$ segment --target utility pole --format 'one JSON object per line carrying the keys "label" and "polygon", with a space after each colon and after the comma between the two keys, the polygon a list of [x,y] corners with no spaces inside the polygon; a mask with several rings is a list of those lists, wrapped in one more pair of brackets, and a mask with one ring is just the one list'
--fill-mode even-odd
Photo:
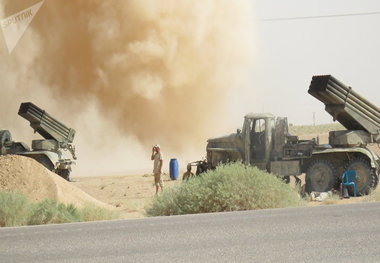
{"label": "utility pole", "polygon": [[315,112],[313,112],[313,126],[315,126]]}

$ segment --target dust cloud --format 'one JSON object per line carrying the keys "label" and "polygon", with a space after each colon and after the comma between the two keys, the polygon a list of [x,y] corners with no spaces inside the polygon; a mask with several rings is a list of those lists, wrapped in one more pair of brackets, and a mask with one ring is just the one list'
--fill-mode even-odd
{"label": "dust cloud", "polygon": [[[1,127],[10,129],[20,137],[29,139],[30,128],[16,116],[19,103],[23,101],[32,101],[46,110],[67,125],[77,130],[78,170],[79,175],[115,173],[150,169],[149,153],[152,145],[160,142],[168,159],[173,156],[183,158],[183,162],[191,161],[193,157],[199,159],[204,152],[207,138],[212,135],[226,133],[218,131],[222,123],[227,121],[229,106],[227,95],[248,85],[247,70],[253,63],[254,37],[252,1],[208,0],[198,1],[178,0],[93,0],[61,1],[46,0],[12,53],[8,54],[4,41],[0,41],[0,80],[1,98],[0,109]],[[24,0],[0,0],[0,17],[5,18],[40,1]]]}

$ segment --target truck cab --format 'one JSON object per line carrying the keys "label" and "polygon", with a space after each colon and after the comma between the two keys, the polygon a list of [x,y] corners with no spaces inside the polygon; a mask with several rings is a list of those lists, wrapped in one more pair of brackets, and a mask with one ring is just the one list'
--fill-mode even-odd
{"label": "truck cab", "polygon": [[288,128],[287,118],[283,117],[276,117],[269,113],[250,113],[245,116],[242,130],[238,130],[237,133],[226,136],[208,140],[207,151],[207,162],[210,168],[214,168],[220,163],[231,162],[240,160],[245,163],[273,173],[281,177],[296,176],[301,174],[301,159],[310,157],[316,144],[316,140],[298,140],[298,136],[289,135]]}
{"label": "truck cab", "polygon": [[211,164],[212,168],[216,167],[220,162],[236,161],[240,160],[247,164],[251,164],[259,167],[263,169],[266,169],[271,153],[273,146],[273,135],[275,122],[275,118],[272,114],[266,113],[250,113],[245,116],[242,130],[238,129],[236,133],[221,137],[210,139],[208,140],[207,151],[207,161]]}
{"label": "truck cab", "polygon": [[[306,158],[311,156],[312,150],[316,143],[316,140],[299,141],[297,136],[293,136],[288,133],[288,127],[287,118],[281,117],[276,118],[273,114],[267,113],[249,113],[244,118],[243,128],[236,133],[226,136],[208,140],[207,149],[207,162],[212,166],[209,168],[215,168],[220,163],[222,163],[240,160],[247,164],[256,166],[260,169],[286,176],[300,174],[300,158]],[[298,167],[293,169],[290,167]]]}

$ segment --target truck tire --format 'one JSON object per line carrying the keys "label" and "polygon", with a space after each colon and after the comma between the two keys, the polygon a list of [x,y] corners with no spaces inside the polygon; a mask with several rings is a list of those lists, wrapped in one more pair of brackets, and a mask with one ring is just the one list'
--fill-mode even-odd
{"label": "truck tire", "polygon": [[55,172],[64,179],[68,181],[70,181],[70,170],[66,169],[59,169]]}
{"label": "truck tire", "polygon": [[5,143],[8,142],[12,141],[11,133],[7,130],[1,130],[0,133],[0,155],[4,155],[6,152]]}
{"label": "truck tire", "polygon": [[375,177],[375,187],[374,185],[373,189],[376,189],[379,181],[379,174],[374,171]]}
{"label": "truck tire", "polygon": [[290,176],[283,176],[282,179],[285,184],[289,184],[290,182]]}
{"label": "truck tire", "polygon": [[309,193],[314,191],[317,192],[326,192],[332,190],[336,186],[337,182],[336,169],[332,162],[328,160],[322,159],[317,159],[312,161],[307,170],[306,175],[306,191]]}
{"label": "truck tire", "polygon": [[[375,172],[371,167],[369,161],[368,161],[364,158],[359,157],[349,162],[347,166],[346,170],[355,170],[357,175],[357,183],[356,181],[357,193],[359,195],[365,195],[369,194],[371,190],[375,188],[378,181],[378,179]],[[349,193],[351,195],[353,195],[353,191],[352,187],[348,187]]]}

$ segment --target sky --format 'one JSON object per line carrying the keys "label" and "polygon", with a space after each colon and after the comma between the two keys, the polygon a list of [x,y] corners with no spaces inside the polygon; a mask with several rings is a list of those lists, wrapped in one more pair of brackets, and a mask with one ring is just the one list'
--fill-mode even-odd
{"label": "sky", "polygon": [[[380,23],[380,15],[356,16],[280,21],[269,21],[265,19],[347,14],[356,13],[380,12],[380,1],[376,0],[233,0],[244,6],[251,3],[253,10],[244,14],[244,10],[237,9],[234,20],[233,11],[224,8],[220,1],[202,1],[199,9],[205,12],[207,8],[217,10],[216,14],[223,14],[226,18],[221,21],[200,20],[202,25],[200,29],[216,24],[222,28],[217,30],[225,39],[225,45],[212,46],[209,56],[212,61],[228,61],[228,55],[218,53],[217,47],[235,51],[240,56],[243,52],[252,63],[237,74],[240,81],[234,81],[234,87],[224,88],[230,84],[223,83],[221,91],[227,93],[228,101],[222,102],[227,112],[202,121],[202,127],[214,127],[213,131],[206,135],[202,132],[200,140],[192,143],[195,150],[190,154],[185,152],[182,160],[182,164],[199,159],[204,155],[207,138],[229,134],[242,126],[244,115],[250,112],[270,112],[277,116],[288,117],[288,122],[297,125],[313,125],[313,113],[317,124],[332,123],[332,118],[325,111],[322,103],[307,93],[312,75],[331,74],[376,105],[380,105],[379,80],[380,40],[378,30]],[[91,139],[105,133],[113,124],[107,118],[97,122],[91,121],[100,118],[96,107],[90,104],[82,113],[92,118],[80,118],[83,127],[77,128],[76,146],[81,158],[77,165],[79,174],[104,173],[98,166],[90,167],[94,163],[105,163],[105,169],[109,170],[109,163],[121,164],[112,166],[116,172],[123,172],[128,168],[135,168],[133,164],[144,167],[144,171],[149,171],[151,164],[149,157],[151,144],[147,142],[138,142],[127,131],[121,130],[114,136],[123,139],[113,140],[110,135],[110,143]],[[21,87],[19,82],[29,86],[37,86],[44,78],[29,79],[21,78],[35,59],[31,54],[37,53],[30,42],[40,43],[34,31],[29,28],[10,57],[7,52],[3,37],[0,35],[0,70],[0,91],[4,92],[0,98],[1,106],[8,108],[1,117],[0,126],[11,130],[17,140],[29,142],[31,131],[21,118],[13,118],[20,102],[14,103],[13,108],[8,107],[15,97],[19,100],[26,100],[28,96]],[[32,28],[46,16],[47,1],[32,23]],[[50,97],[46,95],[46,90],[39,89],[33,93],[41,101],[50,101]],[[111,156],[98,149],[100,143],[118,153]],[[192,100],[196,100],[199,93],[189,94],[189,107],[193,107]],[[24,0],[18,0],[24,8],[40,1],[29,0],[26,5]],[[56,112],[60,104],[45,106],[49,111]],[[166,156],[180,157],[177,151],[168,152],[166,144]],[[110,12],[105,12],[107,20],[119,20]],[[207,104],[197,112],[208,111],[211,106]],[[235,48],[231,47],[236,37],[241,37]],[[8,10],[7,16],[18,11],[22,8]],[[201,90],[205,82],[201,81],[195,85]],[[132,164],[124,165],[126,156],[130,159]],[[0,18],[4,18],[6,13],[0,8]],[[0,0],[0,6],[3,2],[14,3],[14,0]],[[193,127],[197,127],[198,122],[188,122]],[[247,24],[243,21],[247,16],[251,19]],[[11,74],[13,65],[18,74]],[[212,98],[214,102],[218,100],[218,93]],[[24,61],[21,68],[16,61]],[[215,59],[212,54],[217,54],[221,59]],[[95,18],[101,20],[102,16],[94,15]],[[217,9],[209,3],[217,3]],[[57,1],[58,5],[70,6]],[[124,23],[129,29],[128,19],[123,15],[128,20]],[[194,18],[201,11],[189,17]],[[214,72],[213,63],[209,63]],[[9,81],[6,87],[4,79]],[[240,43],[250,43],[250,48],[245,44]],[[190,22],[192,26],[194,32],[194,23]],[[188,30],[191,37],[193,31]],[[94,122],[102,127],[94,126]],[[229,21],[235,21],[232,26]],[[192,55],[188,60],[193,61]],[[198,60],[194,64],[197,68]],[[108,126],[104,131],[103,126]],[[75,6],[75,2],[70,3]]]}
{"label": "sky", "polygon": [[237,94],[232,96],[235,101],[235,125],[239,124],[238,117],[247,112],[270,112],[278,116],[287,116],[289,123],[302,125],[307,124],[313,124],[313,112],[315,112],[316,124],[331,123],[332,119],[324,110],[324,105],[306,92],[313,75],[330,74],[334,76],[376,105],[380,105],[380,80],[378,76],[380,72],[380,37],[378,30],[380,23],[380,15],[358,16],[300,20],[276,21],[265,21],[265,19],[343,14],[373,12],[380,11],[380,1],[374,0],[254,0],[254,10],[256,15],[254,32],[256,41],[255,52],[255,65],[250,74],[252,85],[245,95]]}

